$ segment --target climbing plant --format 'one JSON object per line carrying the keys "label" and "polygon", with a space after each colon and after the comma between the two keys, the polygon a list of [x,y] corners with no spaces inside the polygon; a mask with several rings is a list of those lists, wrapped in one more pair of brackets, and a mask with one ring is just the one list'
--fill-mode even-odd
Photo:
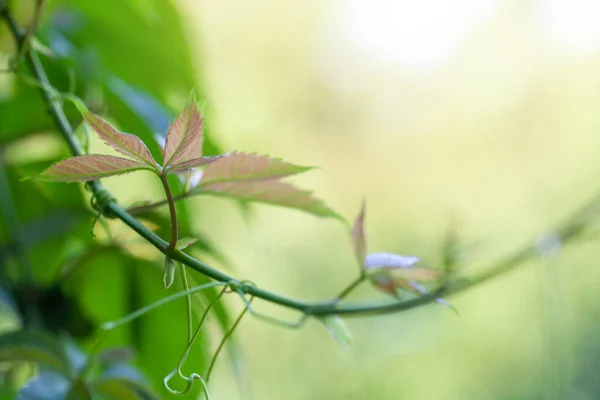
{"label": "climbing plant", "polygon": [[[0,360],[9,364],[2,374],[7,393],[17,392],[22,399],[46,398],[47,391],[66,398],[159,398],[161,393],[209,396],[210,375],[224,347],[235,353],[234,335],[246,313],[282,328],[301,329],[309,318],[317,320],[343,345],[350,345],[352,337],[344,323],[345,318],[394,313],[436,303],[458,312],[445,298],[511,270],[539,254],[540,242],[532,243],[496,261],[477,274],[463,273],[458,267],[460,244],[452,236],[445,245],[443,266],[425,266],[417,256],[367,252],[366,200],[352,224],[308,191],[297,188],[287,178],[313,169],[269,156],[245,152],[243,148],[224,153],[209,133],[210,116],[200,111],[195,96],[202,88],[195,78],[182,33],[173,28],[181,22],[169,1],[156,0],[147,3],[163,16],[163,25],[149,29],[140,17],[139,2],[124,3],[121,17],[108,21],[108,7],[92,2],[32,2],[31,18],[24,29],[15,16],[23,11],[13,2],[0,0],[0,12],[5,30],[1,33],[13,43],[4,74],[12,79],[15,92],[0,103],[0,210],[2,215],[0,264],[1,296],[9,322],[0,337]],[[252,276],[234,277],[202,261],[205,254],[226,259],[205,234],[192,229],[185,201],[192,196],[226,196],[242,203],[259,202],[295,209],[316,216],[335,220],[347,227],[349,244],[356,257],[356,278],[323,301],[302,301],[253,283]],[[150,173],[160,181],[165,199],[124,206],[100,183],[100,179],[131,173]],[[38,142],[40,132],[52,132],[69,151],[33,163],[5,161],[11,145],[32,137]],[[597,215],[599,203],[594,200],[551,231],[553,240],[565,243],[579,236]],[[152,35],[169,35],[167,49],[182,70],[173,70],[173,63],[152,60],[147,78],[128,65],[144,63],[149,57],[136,42],[152,42]],[[112,233],[110,221],[119,221],[135,233],[136,240],[154,246],[162,255],[160,260],[147,260],[128,251],[128,241]],[[166,377],[159,363],[135,362],[132,348],[113,345],[128,343],[135,349],[160,345],[162,354],[151,357],[176,360]],[[363,282],[389,295],[385,301],[348,303],[345,298]],[[299,313],[298,320],[288,321],[257,312],[252,305],[261,300]],[[168,105],[165,87],[187,93],[194,88],[184,109],[175,116]],[[206,324],[212,317],[220,328],[221,337],[213,351],[207,350]],[[88,143],[95,134],[120,155],[89,154]],[[185,343],[165,340],[162,336],[170,326],[184,326]],[[243,310],[233,318],[222,300],[226,296],[239,300]],[[95,239],[89,225],[104,227],[106,240]],[[134,50],[118,59],[111,53],[130,44]],[[102,34],[122,28],[121,43]],[[111,302],[111,311],[89,304]],[[75,21],[87,17],[85,28]],[[175,299],[187,299],[183,308]],[[112,105],[107,112],[102,105],[108,102]],[[158,210],[168,208],[168,218]],[[130,29],[136,20],[141,28]],[[145,319],[151,312],[155,317],[152,321]]]}

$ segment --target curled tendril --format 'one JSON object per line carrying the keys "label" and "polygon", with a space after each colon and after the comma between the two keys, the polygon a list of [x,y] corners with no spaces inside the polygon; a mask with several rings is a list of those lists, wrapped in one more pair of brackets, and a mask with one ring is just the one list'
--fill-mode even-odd
{"label": "curled tendril", "polygon": [[209,382],[210,376],[217,359],[226,342],[230,338],[244,316],[249,309],[250,305],[254,298],[253,296],[252,296],[240,314],[231,327],[224,335],[218,346],[209,366],[206,375],[206,382]]}
{"label": "curled tendril", "polygon": [[[118,218],[107,206],[111,203],[117,201],[105,188],[101,188],[96,190],[90,200],[90,207],[97,212],[92,222],[91,228],[92,236],[95,236],[93,232],[95,225],[100,220],[109,237],[111,236],[111,233],[108,224],[106,224],[103,218],[104,217],[113,219]],[[91,191],[91,187],[89,182],[85,184],[86,190]]]}
{"label": "curled tendril", "polygon": [[[206,373],[206,379],[197,373],[191,373],[188,377],[181,371],[186,361],[193,344],[197,339],[210,311],[214,306],[222,297],[226,293],[241,292],[245,287],[254,286],[254,282],[246,281],[240,282],[233,280],[225,285],[214,300],[210,303],[204,311],[194,332],[190,337],[187,345],[182,354],[176,367],[162,380],[165,387],[170,393],[180,395],[188,393],[193,387],[195,381],[198,380],[201,384],[207,400],[211,399],[210,397],[207,384],[210,378],[210,375],[223,348],[227,341],[232,335],[244,316],[249,311],[253,296],[248,300],[246,299],[244,308],[229,330],[225,333],[218,346],[212,358]],[[186,382],[186,386],[182,390],[178,390],[171,387],[169,383],[176,375]]]}
{"label": "curled tendril", "polygon": [[163,384],[166,389],[171,393],[177,395],[182,395],[186,394],[191,391],[193,387],[194,381],[197,380],[201,383],[203,390],[207,400],[210,400],[210,396],[207,384],[200,374],[194,373],[190,374],[190,376],[185,378],[186,382],[186,387],[182,390],[179,391],[170,387],[168,382],[179,372],[178,368],[174,368],[163,380]]}
{"label": "curled tendril", "polygon": [[[251,304],[252,299],[247,299],[244,289],[238,288],[235,291],[240,297],[245,304],[248,312],[252,315],[264,321],[278,326],[287,328],[292,329],[297,329],[303,326],[310,314],[304,312],[297,321],[293,322],[286,321],[281,319],[269,316],[258,312],[254,310]],[[249,281],[243,281],[242,285],[254,285],[254,283]]]}
{"label": "curled tendril", "polygon": [[[114,219],[118,217],[107,206],[111,203],[116,201],[112,194],[103,188],[95,190],[95,195],[91,197],[90,204],[94,210],[108,218]],[[91,191],[91,186],[87,182],[85,186],[87,190]]]}
{"label": "curled tendril", "polygon": [[227,282],[226,292],[228,293],[232,293],[237,292],[241,290],[242,292],[246,292],[248,287],[256,287],[256,284],[254,282],[247,280],[239,281],[235,280],[231,280]]}
{"label": "curled tendril", "polygon": [[[177,365],[163,380],[164,387],[171,393],[180,395],[188,393],[193,388],[194,380],[199,380],[203,386],[207,399],[210,399],[205,380],[198,374],[193,372],[190,376],[186,376],[182,371],[183,366],[186,361],[192,346],[199,336],[201,329],[210,311],[226,292],[228,288],[228,285],[221,290],[217,296],[207,307],[204,311],[201,317],[197,327],[193,334],[189,339],[188,343],[181,356]],[[177,390],[170,387],[168,382],[177,375],[186,382],[186,387],[182,390]]]}

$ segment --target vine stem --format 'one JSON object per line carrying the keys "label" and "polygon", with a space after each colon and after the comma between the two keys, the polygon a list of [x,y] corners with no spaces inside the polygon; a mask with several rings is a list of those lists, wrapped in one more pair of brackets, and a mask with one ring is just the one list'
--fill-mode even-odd
{"label": "vine stem", "polygon": [[[534,241],[492,263],[487,269],[470,277],[458,278],[433,293],[412,300],[390,302],[343,304],[329,300],[310,302],[293,299],[252,285],[242,285],[241,290],[247,294],[303,313],[307,316],[317,316],[334,315],[357,316],[393,313],[411,309],[434,302],[438,297],[451,295],[490,280],[511,271],[520,265],[535,258],[539,255],[538,241]],[[147,228],[114,201],[109,201],[104,210],[119,219],[160,251],[175,260],[214,280],[224,283],[239,282],[235,279],[176,249],[170,250],[170,245]],[[25,51],[26,61],[35,78],[41,83],[40,90],[48,106],[57,128],[69,146],[73,155],[82,155],[83,151],[63,110],[60,102],[48,88],[52,87],[37,54],[33,49],[29,48]],[[564,223],[551,233],[562,245],[573,242],[599,213],[600,198],[595,198],[592,202],[575,213]],[[0,0],[0,15],[7,24],[19,49],[21,49],[25,38],[25,33],[18,25],[9,11],[5,1]],[[97,181],[93,181],[88,185],[96,198],[107,191]]]}
{"label": "vine stem", "polygon": [[175,250],[177,244],[178,238],[178,224],[176,212],[176,207],[174,201],[172,192],[169,185],[167,176],[166,169],[164,169],[160,176],[161,181],[163,185],[167,198],[167,203],[168,201],[171,223],[171,239],[167,248],[166,249],[166,253],[169,254]]}

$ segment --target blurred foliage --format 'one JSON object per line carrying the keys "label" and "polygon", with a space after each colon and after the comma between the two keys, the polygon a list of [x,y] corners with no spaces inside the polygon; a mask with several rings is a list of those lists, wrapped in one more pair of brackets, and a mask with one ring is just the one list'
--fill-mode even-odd
{"label": "blurred foliage", "polygon": [[[597,192],[600,64],[599,52],[579,53],[546,36],[537,8],[549,2],[496,1],[489,18],[472,26],[436,2],[351,1],[323,2],[144,0],[102,2],[50,0],[38,36],[55,54],[42,60],[54,87],[79,94],[94,111],[104,114],[124,130],[140,134],[156,157],[161,135],[194,86],[201,99],[209,93],[207,155],[222,152],[211,132],[219,130],[218,141],[242,150],[271,153],[309,165],[321,165],[328,174],[304,178],[345,215],[354,215],[362,195],[369,198],[369,242],[373,249],[421,256],[428,264],[477,270],[482,262],[538,238],[538,234]],[[319,324],[312,323],[300,332],[281,331],[250,319],[242,330],[256,399],[562,399],[593,400],[599,397],[600,346],[598,341],[600,308],[597,241],[590,239],[524,267],[522,271],[453,299],[461,318],[435,306],[395,316],[349,321],[353,336],[352,350],[336,347]],[[155,311],[109,334],[102,347],[124,346],[133,352],[111,369],[101,356],[85,381],[68,387],[62,377],[73,363],[62,354],[69,345],[89,351],[96,342],[98,323],[119,317],[165,295],[157,253],[113,221],[108,221],[117,241],[107,240],[101,226],[95,227],[96,240],[90,234],[89,194],[76,186],[18,181],[68,154],[35,87],[11,74],[0,74],[0,144],[20,233],[9,222],[5,200],[0,205],[0,325],[5,332],[28,328],[19,343],[11,333],[0,339],[0,357],[20,357],[23,362],[0,366],[0,398],[10,398],[33,375],[28,391],[42,386],[64,392],[104,391],[106,399],[151,386],[156,397],[167,398],[159,382],[175,363],[185,341],[183,301]],[[235,264],[240,276],[251,277],[260,285],[303,298],[325,298],[356,272],[345,231],[280,210],[254,210],[252,227],[245,226],[230,203],[215,200],[179,202],[180,235],[207,238],[195,245],[195,252],[222,265]],[[410,66],[382,60],[354,47],[364,44],[354,36],[339,33],[375,16],[377,9],[395,4],[426,4],[426,23],[411,23],[412,14],[387,12],[409,44],[435,42],[454,37],[434,28],[453,20],[464,35],[448,60],[436,68],[412,70]],[[151,184],[139,178],[108,181],[123,204],[157,195]],[[204,370],[211,330],[192,351],[189,370]],[[216,399],[239,396],[231,379],[215,374]],[[168,217],[162,210],[141,216],[164,237],[168,236]],[[10,1],[21,23],[28,25],[35,0]],[[0,51],[3,61],[16,52],[4,25],[0,23]],[[372,4],[373,10],[351,24],[345,5]],[[449,225],[469,247],[466,256],[448,233]],[[219,302],[217,326],[231,325],[227,311]],[[576,16],[574,25],[585,25],[577,4],[564,18]],[[66,103],[66,112],[74,125],[80,123],[76,111]],[[58,331],[77,341],[77,346],[62,337],[46,335]],[[226,261],[214,242],[228,249]],[[32,280],[25,278],[26,263],[31,265]],[[195,298],[204,303],[214,292]],[[198,44],[191,32],[205,35]],[[45,365],[38,372],[29,361]],[[138,380],[135,367],[147,378]],[[373,295],[358,291],[353,297]]]}
{"label": "blurred foliage", "polygon": [[[44,398],[44,391],[58,390],[50,396],[57,399],[70,390],[76,398],[87,398],[91,392],[104,394],[105,398],[155,398],[146,388],[149,384],[161,398],[167,395],[161,385],[162,379],[176,363],[185,343],[185,309],[182,302],[167,305],[109,334],[100,347],[127,346],[134,351],[133,361],[96,368],[69,387],[68,374],[57,369],[59,365],[45,345],[28,341],[16,329],[44,331],[77,339],[88,352],[100,340],[99,323],[115,319],[165,296],[157,256],[150,247],[140,245],[143,258],[132,255],[131,237],[94,240],[91,231],[93,212],[89,206],[89,194],[77,185],[54,185],[37,181],[21,182],[21,178],[35,174],[52,162],[68,155],[39,92],[25,66],[21,64],[17,75],[4,74],[0,89],[0,149],[4,154],[6,184],[2,189],[4,197],[0,211],[0,270],[3,302],[13,305],[17,320],[3,330],[13,332],[0,336],[4,344],[3,361],[14,360],[41,363],[40,374],[27,384],[18,398],[29,399]],[[89,2],[56,0],[47,2],[37,38],[51,50],[52,56],[42,58],[52,85],[62,92],[72,92],[83,98],[91,109],[110,116],[111,121],[125,131],[134,132],[148,144],[154,156],[159,156],[159,145],[176,110],[180,109],[192,88],[202,94],[192,49],[184,32],[186,23],[176,5],[170,0]],[[204,332],[188,359],[187,368],[203,372],[207,366],[207,338]],[[15,368],[24,372],[22,362],[3,367],[1,381],[9,392],[22,385],[29,374],[14,373]],[[36,1],[13,2],[11,10],[23,26],[29,26]],[[178,206],[181,236],[206,237],[190,225],[186,205],[182,201]],[[0,26],[0,51],[10,57],[17,55],[6,25]],[[193,250],[225,260],[208,237]],[[150,219],[155,230],[169,232],[168,215],[156,213]],[[229,326],[230,318],[223,304],[217,304],[215,316],[220,326]],[[221,153],[209,132],[205,141],[205,154]],[[74,127],[82,121],[70,104],[64,105]],[[199,303],[216,298],[216,291],[194,296]],[[30,154],[23,149],[43,141],[49,144]],[[56,340],[46,334],[44,343]],[[148,378],[142,381],[136,367]]]}

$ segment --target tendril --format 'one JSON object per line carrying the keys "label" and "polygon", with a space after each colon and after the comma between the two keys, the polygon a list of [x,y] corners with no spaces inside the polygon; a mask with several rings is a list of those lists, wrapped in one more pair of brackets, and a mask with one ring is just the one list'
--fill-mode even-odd
{"label": "tendril", "polygon": [[[186,376],[182,371],[182,368],[186,361],[192,346],[199,336],[201,329],[210,311],[221,298],[228,288],[226,284],[217,296],[207,307],[204,311],[201,317],[197,327],[193,334],[189,340],[187,345],[182,354],[176,367],[163,379],[163,383],[166,389],[171,393],[180,395],[188,393],[193,387],[194,380],[199,380],[202,384],[208,400],[209,398],[208,389],[204,380],[199,374],[193,372],[190,376]],[[170,380],[175,377],[176,374],[186,382],[186,387],[182,390],[179,391],[170,387],[169,384]]]}

